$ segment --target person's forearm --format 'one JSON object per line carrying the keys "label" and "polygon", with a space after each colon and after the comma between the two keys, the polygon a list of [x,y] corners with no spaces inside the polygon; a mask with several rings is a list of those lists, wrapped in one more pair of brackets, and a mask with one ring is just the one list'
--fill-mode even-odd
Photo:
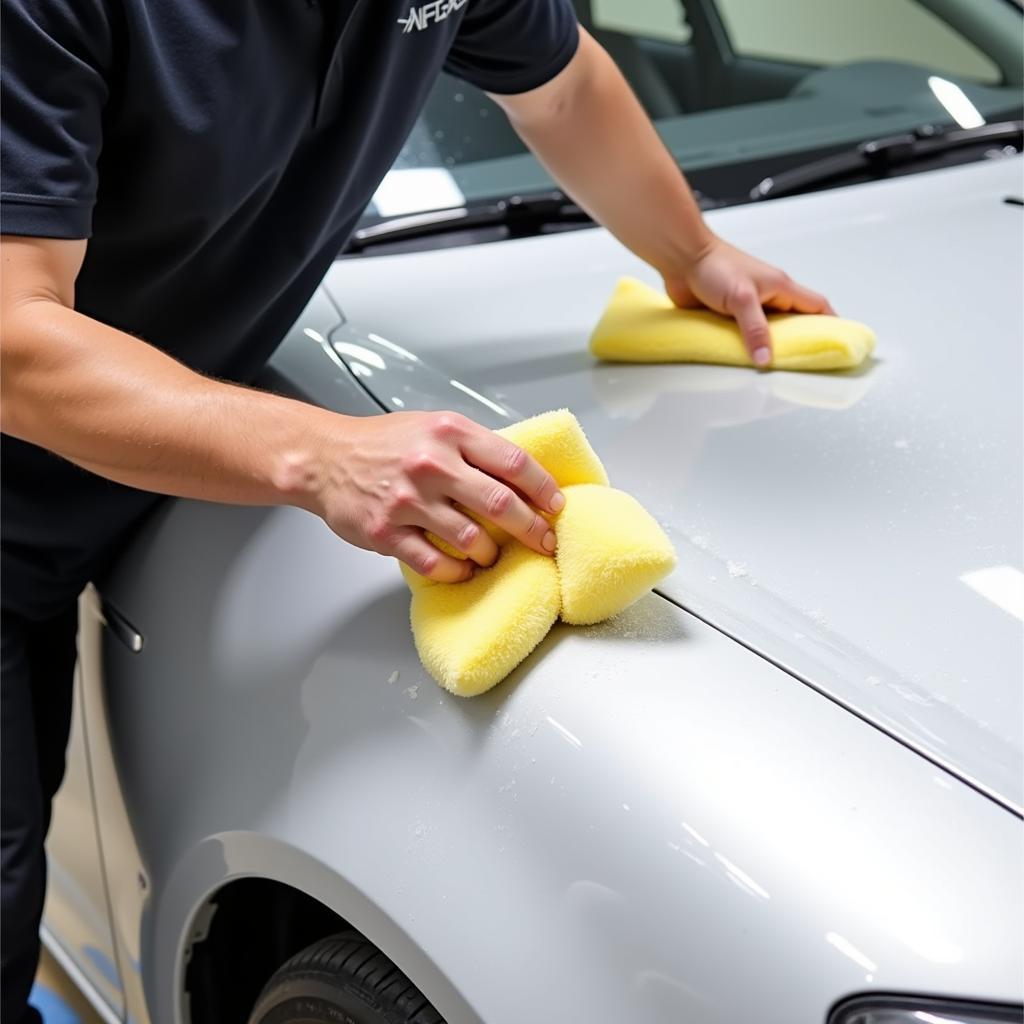
{"label": "person's forearm", "polygon": [[705,224],[685,178],[609,55],[581,28],[579,49],[567,66],[550,81],[526,93],[495,97],[521,136],[570,195],[632,251],[661,274],[667,294],[678,307],[703,306],[735,318],[754,364],[764,367],[771,363],[771,337],[764,307],[786,312],[833,313],[825,297],[793,281],[781,270],[757,259],[719,239]]}
{"label": "person's forearm", "polygon": [[[146,343],[75,312],[75,283],[88,251],[86,240],[4,236],[0,242],[0,334],[3,432],[38,445],[104,477],[145,490],[227,503],[295,505],[315,513],[339,536],[362,547],[401,559],[416,571],[439,582],[459,582],[494,562],[499,550],[481,522],[487,520],[539,554],[552,555],[556,537],[543,513],[558,514],[565,502],[551,474],[524,450],[466,418],[450,412],[402,412],[379,417],[346,417],[311,405],[205,378]],[[429,533],[467,556],[458,559],[428,540]]]}
{"label": "person's forearm", "polygon": [[713,238],[681,172],[611,58],[587,33],[581,31],[578,73],[547,109],[540,89],[536,108],[518,109],[513,103],[505,107],[519,134],[573,199],[631,250],[668,277],[697,260]]}
{"label": "person's forearm", "polygon": [[341,418],[309,405],[200,376],[153,347],[51,300],[39,299],[7,311],[4,318],[2,427],[5,432],[53,451],[84,468],[130,486],[172,495],[244,504],[306,504],[316,491],[317,455],[330,424],[337,438]]}

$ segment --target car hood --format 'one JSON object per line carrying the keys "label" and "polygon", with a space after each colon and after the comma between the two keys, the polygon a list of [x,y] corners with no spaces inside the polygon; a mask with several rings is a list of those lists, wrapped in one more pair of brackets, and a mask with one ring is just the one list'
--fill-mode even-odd
{"label": "car hood", "polygon": [[[1022,427],[1021,208],[1004,201],[1021,190],[1021,159],[1009,158],[713,213],[707,218],[717,232],[827,293],[840,313],[869,323],[879,335],[875,360],[856,373],[813,375],[720,367],[599,365],[587,352],[586,340],[619,276],[630,273],[657,284],[654,274],[601,229],[487,245],[337,262],[326,285],[348,319],[438,369],[435,404],[445,405],[445,382],[456,378],[489,401],[499,419],[503,408],[525,415],[564,405],[576,412],[615,484],[637,496],[663,524],[679,550],[679,565],[660,592],[1012,809],[1022,807],[1021,588]],[[431,404],[421,396],[409,403],[373,374],[361,380],[387,408]]]}

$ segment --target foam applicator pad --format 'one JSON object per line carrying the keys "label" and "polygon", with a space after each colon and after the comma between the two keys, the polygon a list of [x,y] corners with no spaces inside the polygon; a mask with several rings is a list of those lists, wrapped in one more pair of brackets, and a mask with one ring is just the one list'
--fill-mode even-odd
{"label": "foam applicator pad", "polygon": [[653,517],[630,494],[611,488],[591,484],[565,487],[566,505],[556,520],[555,527],[558,543],[556,556],[561,584],[561,619],[568,623],[578,625],[594,624],[616,615],[646,593],[674,567],[677,558],[672,545]]}
{"label": "foam applicator pad", "polygon": [[[646,363],[659,362],[693,362],[753,366],[736,322],[709,310],[678,309],[667,295],[633,278],[621,278],[590,340],[590,349],[597,358],[610,361]],[[773,355],[771,367],[783,370],[820,371],[855,368],[875,349],[875,333],[864,324],[832,316],[781,313],[768,315]]]}
{"label": "foam applicator pad", "polygon": [[543,640],[558,617],[561,601],[558,572],[553,559],[536,553],[521,544],[511,542],[500,551],[498,562],[490,569],[478,572],[470,581],[458,584],[433,584],[416,588],[411,601],[411,623],[419,655],[426,670],[448,690],[465,697],[485,692],[506,676]]}
{"label": "foam applicator pad", "polygon": [[505,678],[543,639],[558,617],[571,624],[593,624],[619,613],[644,594],[673,568],[676,559],[672,546],[656,522],[635,499],[608,486],[608,476],[574,416],[565,409],[537,416],[498,432],[537,458],[553,476],[565,494],[566,506],[552,522],[559,542],[555,559],[536,554],[512,538],[486,524],[499,546],[499,557],[493,567],[478,570],[470,581],[456,584],[434,583],[401,566],[412,593],[411,621],[416,647],[425,668],[442,686],[461,697],[483,693]]}
{"label": "foam applicator pad", "polygon": [[609,479],[606,471],[587,439],[576,417],[565,408],[535,416],[499,430],[499,434],[531,455],[552,475],[560,487],[586,483],[608,485]]}

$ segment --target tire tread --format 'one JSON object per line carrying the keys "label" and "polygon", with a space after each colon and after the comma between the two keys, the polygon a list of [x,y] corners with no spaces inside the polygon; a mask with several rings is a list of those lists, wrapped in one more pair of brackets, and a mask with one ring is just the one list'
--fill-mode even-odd
{"label": "tire tread", "polygon": [[415,985],[390,958],[359,933],[350,929],[319,941],[294,955],[281,966],[268,981],[256,1003],[254,1013],[267,1006],[275,991],[306,977],[341,985],[347,989],[355,989],[371,999],[380,1020],[389,1024],[445,1024],[444,1020]]}

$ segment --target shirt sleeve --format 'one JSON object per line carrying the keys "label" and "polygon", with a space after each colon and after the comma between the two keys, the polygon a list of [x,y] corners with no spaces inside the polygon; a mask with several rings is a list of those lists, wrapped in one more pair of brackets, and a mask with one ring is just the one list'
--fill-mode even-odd
{"label": "shirt sleeve", "polygon": [[3,0],[2,81],[0,88],[0,230],[9,234],[75,239],[89,237],[97,187],[97,162],[102,142],[102,113],[108,98],[108,73],[111,55],[111,32],[106,12],[99,0]]}
{"label": "shirt sleeve", "polygon": [[547,82],[561,71],[575,54],[579,40],[577,19],[571,0],[464,0],[466,9],[445,65],[446,71],[486,91],[501,94],[514,94],[528,91]]}

